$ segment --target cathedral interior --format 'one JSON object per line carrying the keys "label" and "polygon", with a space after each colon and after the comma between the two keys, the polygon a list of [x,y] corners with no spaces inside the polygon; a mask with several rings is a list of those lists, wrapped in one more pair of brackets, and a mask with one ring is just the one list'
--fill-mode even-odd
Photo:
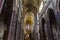
{"label": "cathedral interior", "polygon": [[0,40],[60,40],[60,0],[0,0]]}

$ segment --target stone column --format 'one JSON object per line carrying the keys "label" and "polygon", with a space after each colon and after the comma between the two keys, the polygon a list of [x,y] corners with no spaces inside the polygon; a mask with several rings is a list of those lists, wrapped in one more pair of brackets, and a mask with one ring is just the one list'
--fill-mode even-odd
{"label": "stone column", "polygon": [[34,30],[32,35],[33,37],[32,36],[33,40],[39,40],[38,30],[37,32],[38,28],[37,30],[37,14],[35,14],[35,23]]}
{"label": "stone column", "polygon": [[15,35],[16,27],[16,15],[14,11],[12,14],[12,16],[10,26],[9,30],[8,39],[9,40],[14,40],[15,39]]}

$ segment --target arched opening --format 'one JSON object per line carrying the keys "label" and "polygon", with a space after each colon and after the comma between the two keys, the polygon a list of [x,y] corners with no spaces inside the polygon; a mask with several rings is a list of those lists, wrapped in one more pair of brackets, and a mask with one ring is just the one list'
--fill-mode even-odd
{"label": "arched opening", "polygon": [[54,28],[55,26],[55,30],[56,28],[57,30],[56,25],[56,20],[53,9],[49,8],[48,7],[48,12],[47,10],[49,19],[50,23],[50,26],[54,25],[55,25]]}
{"label": "arched opening", "polygon": [[50,27],[53,34],[52,37],[53,35],[54,39],[56,39],[55,36],[57,31],[56,20],[53,9],[52,8],[48,8],[48,10],[47,11],[50,24]]}
{"label": "arched opening", "polygon": [[45,31],[45,19],[43,17],[41,20],[41,28],[39,29],[40,35],[40,40],[46,40]]}
{"label": "arched opening", "polygon": [[[11,18],[13,6],[13,0],[5,0],[4,4],[2,8],[2,10],[0,16],[0,21],[4,23],[1,23],[5,25],[4,26],[2,30],[4,30],[3,34],[3,40],[7,40],[8,36],[9,29]],[[1,26],[0,25],[0,27],[1,27]],[[5,28],[6,29],[4,29],[4,28]]]}

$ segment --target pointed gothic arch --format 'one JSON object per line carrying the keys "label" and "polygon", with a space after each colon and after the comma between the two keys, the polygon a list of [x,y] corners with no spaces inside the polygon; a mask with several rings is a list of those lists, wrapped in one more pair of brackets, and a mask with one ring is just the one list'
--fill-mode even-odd
{"label": "pointed gothic arch", "polygon": [[40,22],[41,26],[39,30],[40,36],[40,40],[46,40],[45,29],[45,20],[42,16],[41,23]]}
{"label": "pointed gothic arch", "polygon": [[54,11],[52,8],[48,8],[47,12],[50,23],[50,25],[55,25],[56,24],[56,20],[55,16]]}
{"label": "pointed gothic arch", "polygon": [[52,8],[48,8],[47,13],[50,25],[50,27],[53,39],[57,39],[55,37],[57,30],[56,20],[55,16],[54,11]]}

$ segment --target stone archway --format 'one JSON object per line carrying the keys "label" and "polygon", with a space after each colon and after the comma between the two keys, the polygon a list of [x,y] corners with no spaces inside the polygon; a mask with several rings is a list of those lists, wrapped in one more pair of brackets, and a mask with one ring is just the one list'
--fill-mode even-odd
{"label": "stone archway", "polygon": [[[56,23],[56,19],[54,14],[54,10],[52,8],[48,8],[48,10],[47,11],[50,24],[50,26],[57,24]],[[54,27],[57,29],[55,25]]]}
{"label": "stone archway", "polygon": [[[2,10],[0,15],[0,19],[2,19],[0,20],[1,22],[4,22],[2,24],[5,24],[3,25],[4,27],[3,28],[5,28],[3,33],[3,40],[7,40],[8,37],[8,33],[9,33],[9,26],[10,26],[11,16],[12,16],[12,12],[13,10],[12,9],[13,8],[13,0],[5,0],[2,8]],[[1,20],[2,20],[2,21]],[[1,26],[0,27],[1,27]]]}
{"label": "stone archway", "polygon": [[45,29],[45,19],[43,17],[41,20],[41,26],[39,30],[40,36],[40,40],[46,40]]}
{"label": "stone archway", "polygon": [[52,33],[53,38],[56,39],[55,36],[56,36],[57,28],[56,24],[56,20],[55,16],[54,11],[52,8],[48,8],[47,12],[50,24],[50,28]]}

